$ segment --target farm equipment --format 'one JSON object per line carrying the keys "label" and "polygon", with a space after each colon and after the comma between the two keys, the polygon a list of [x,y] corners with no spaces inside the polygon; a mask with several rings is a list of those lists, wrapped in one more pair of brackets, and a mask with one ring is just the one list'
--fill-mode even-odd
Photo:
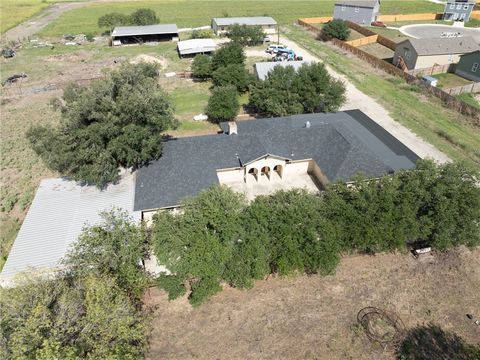
{"label": "farm equipment", "polygon": [[303,57],[298,55],[292,50],[287,48],[283,50],[279,50],[276,55],[276,56],[271,60],[275,62],[284,61],[299,61],[303,60]]}

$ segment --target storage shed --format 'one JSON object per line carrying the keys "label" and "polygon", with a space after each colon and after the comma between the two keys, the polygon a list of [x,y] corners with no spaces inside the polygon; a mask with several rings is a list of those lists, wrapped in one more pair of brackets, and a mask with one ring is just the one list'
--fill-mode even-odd
{"label": "storage shed", "polygon": [[256,26],[261,26],[265,33],[269,33],[271,34],[277,32],[277,23],[272,17],[262,16],[260,17],[237,17],[217,18],[213,18],[211,24],[212,30],[217,34],[219,34],[227,32],[231,26],[235,25]]}
{"label": "storage shed", "polygon": [[207,39],[192,39],[178,42],[177,45],[178,52],[181,57],[188,56],[193,56],[197,54],[209,54],[215,51],[218,47],[216,43],[211,39],[205,38]]}
{"label": "storage shed", "polygon": [[178,40],[178,30],[176,24],[156,24],[158,25],[136,26],[129,26],[115,27],[112,33],[112,41],[113,45],[132,44],[150,42],[154,42]]}

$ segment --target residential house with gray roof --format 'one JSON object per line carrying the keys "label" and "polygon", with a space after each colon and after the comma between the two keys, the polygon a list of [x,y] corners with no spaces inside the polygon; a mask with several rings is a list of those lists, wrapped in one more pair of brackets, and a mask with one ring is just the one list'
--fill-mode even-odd
{"label": "residential house with gray roof", "polygon": [[444,13],[443,16],[443,20],[452,21],[461,21],[468,22],[475,5],[475,0],[448,0],[445,5]]}
{"label": "residential house with gray roof", "polygon": [[480,50],[470,53],[462,55],[460,60],[455,67],[455,73],[460,76],[466,79],[471,80],[475,82],[480,82]]}
{"label": "residential house with gray roof", "polygon": [[333,19],[339,19],[347,21],[347,20],[358,24],[362,24],[369,25],[376,20],[380,14],[380,0],[345,0],[341,1],[336,1],[334,9]]}
{"label": "residential house with gray roof", "polygon": [[223,184],[245,194],[249,201],[259,195],[268,194],[277,190],[299,187],[318,192],[329,182],[348,181],[359,172],[371,177],[376,177],[402,169],[413,169],[419,157],[358,109],[338,113],[298,115],[278,118],[270,118],[221,124],[222,134],[172,139],[165,142],[162,157],[137,171],[134,210],[141,212],[144,220],[148,221],[158,209],[177,208],[185,198],[193,196],[212,185]]}

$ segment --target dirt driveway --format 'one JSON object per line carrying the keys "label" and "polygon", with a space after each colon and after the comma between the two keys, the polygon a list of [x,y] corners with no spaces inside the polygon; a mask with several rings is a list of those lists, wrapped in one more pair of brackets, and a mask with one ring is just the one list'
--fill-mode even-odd
{"label": "dirt driveway", "polygon": [[317,276],[303,276],[283,279],[277,278],[257,282],[253,289],[247,291],[228,288],[200,307],[192,308],[184,298],[169,302],[164,292],[157,289],[151,290],[148,303],[157,306],[154,316],[148,359],[369,359],[394,359],[393,349],[371,344],[356,323],[356,313],[365,306],[376,306],[393,311],[400,316],[408,329],[424,323],[436,323],[446,331],[454,332],[473,344],[480,342],[480,327],[466,317],[467,312],[480,317],[480,249],[472,251],[463,248],[444,254],[437,254],[432,262],[419,262],[409,255],[387,254],[343,258],[334,275],[325,277]]}

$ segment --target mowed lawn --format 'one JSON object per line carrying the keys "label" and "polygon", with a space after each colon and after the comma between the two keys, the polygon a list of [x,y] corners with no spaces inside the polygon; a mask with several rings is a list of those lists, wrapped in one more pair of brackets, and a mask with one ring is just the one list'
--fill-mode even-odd
{"label": "mowed lawn", "polygon": [[[327,16],[333,13],[335,0],[311,1],[279,1],[265,0],[261,1],[245,0],[236,1],[232,0],[207,1],[195,0],[161,0],[159,1],[128,1],[92,4],[82,8],[73,10],[65,14],[48,26],[40,34],[44,36],[56,36],[68,33],[83,33],[87,32],[98,33],[105,29],[98,28],[97,23],[99,17],[113,11],[128,14],[141,7],[150,8],[156,11],[162,23],[175,23],[180,27],[191,27],[209,25],[212,17],[239,16],[272,16],[281,24],[291,24],[298,18],[304,17]],[[382,5],[382,13],[389,14],[430,12],[441,11],[442,6],[431,3],[425,0],[413,1],[383,0]]]}

